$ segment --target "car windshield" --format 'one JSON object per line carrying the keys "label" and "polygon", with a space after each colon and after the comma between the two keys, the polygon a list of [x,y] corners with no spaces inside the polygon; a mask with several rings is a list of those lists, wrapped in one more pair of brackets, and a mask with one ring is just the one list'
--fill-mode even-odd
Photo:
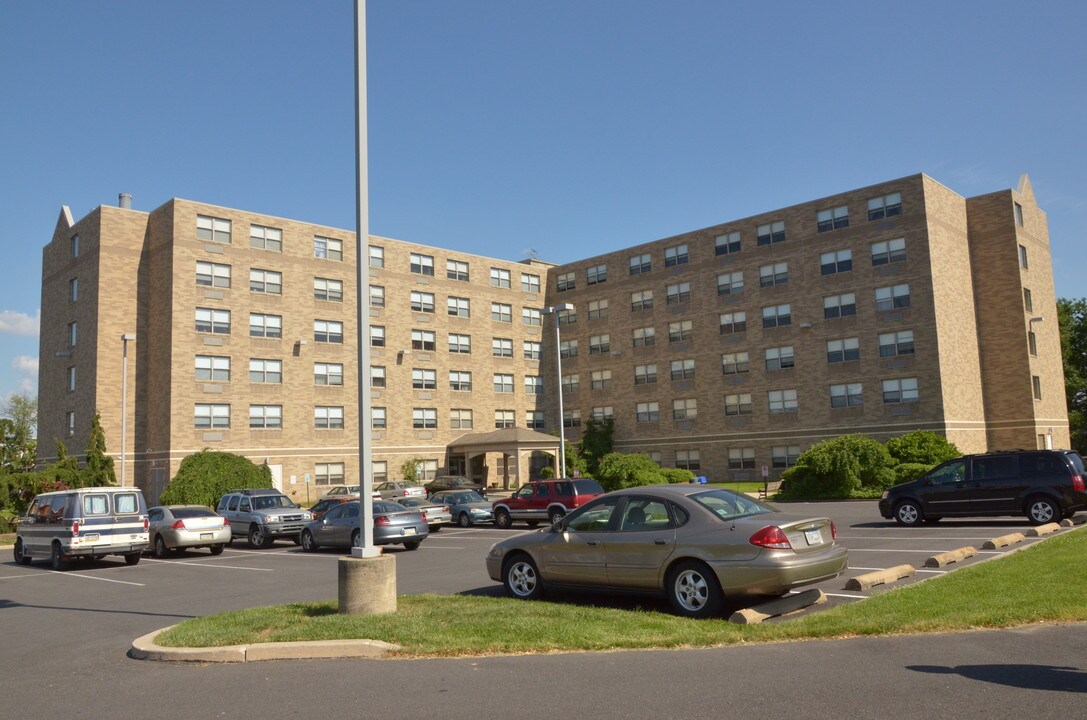
{"label": "car windshield", "polygon": [[274,495],[270,496],[256,496],[252,498],[253,510],[259,510],[286,508],[293,508],[293,504],[290,499],[282,495]]}
{"label": "car windshield", "polygon": [[458,492],[452,495],[453,501],[458,504],[482,502],[486,502],[482,496],[475,492]]}
{"label": "car windshield", "polygon": [[720,519],[728,521],[739,518],[775,512],[773,509],[745,495],[740,495],[724,489],[714,489],[690,495],[690,498],[707,509]]}

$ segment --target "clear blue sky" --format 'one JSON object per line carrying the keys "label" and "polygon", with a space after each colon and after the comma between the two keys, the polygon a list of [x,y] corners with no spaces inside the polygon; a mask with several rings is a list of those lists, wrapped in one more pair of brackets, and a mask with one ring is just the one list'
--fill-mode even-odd
{"label": "clear blue sky", "polygon": [[[370,1],[369,15],[371,233],[517,261],[534,248],[544,260],[564,262],[922,171],[967,197],[1014,186],[1026,171],[1049,218],[1058,296],[1084,297],[1087,265],[1087,41],[1087,2],[772,2],[589,0]],[[150,210],[176,196],[352,229],[354,225],[353,24],[351,0],[17,2],[0,3],[0,216],[5,275],[0,287],[0,395],[35,390],[41,254],[63,203],[78,217],[128,191],[137,209]]]}

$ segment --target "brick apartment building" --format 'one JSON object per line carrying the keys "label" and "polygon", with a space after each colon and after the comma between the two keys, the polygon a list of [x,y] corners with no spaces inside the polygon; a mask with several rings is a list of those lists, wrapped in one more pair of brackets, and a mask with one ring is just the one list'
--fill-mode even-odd
{"label": "brick apartment building", "polygon": [[[558,433],[556,355],[562,357],[563,426],[574,441],[589,418],[615,417],[615,447],[716,478],[736,480],[778,475],[803,449],[825,438],[856,431],[882,440],[920,427],[943,434],[965,451],[1069,444],[1047,222],[1024,175],[1017,188],[966,199],[924,175],[916,175],[558,266],[534,260],[510,262],[371,235],[368,245],[374,479],[398,476],[401,462],[420,458],[426,474],[469,473],[493,485],[522,483],[552,461],[553,443],[536,432]],[[301,500],[318,495],[320,485],[358,481],[355,237],[352,232],[174,198],[150,213],[102,205],[77,222],[63,207],[52,241],[44,248],[39,383],[39,446],[45,461],[57,437],[75,454],[83,453],[95,409],[101,413],[109,450],[116,456],[121,446],[122,333],[134,333],[127,370],[127,476],[157,496],[184,457],[203,448],[228,450],[268,464],[279,486]],[[573,305],[551,317],[544,308]]]}

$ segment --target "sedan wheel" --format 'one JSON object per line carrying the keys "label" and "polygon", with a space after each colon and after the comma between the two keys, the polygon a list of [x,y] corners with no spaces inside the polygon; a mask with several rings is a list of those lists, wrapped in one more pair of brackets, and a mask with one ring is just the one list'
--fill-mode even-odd
{"label": "sedan wheel", "polygon": [[353,531],[351,538],[351,547],[361,547],[361,531],[357,529]]}
{"label": "sedan wheel", "polygon": [[166,557],[170,554],[161,535],[157,535],[154,544],[154,553],[155,557],[161,559]]}
{"label": "sedan wheel", "polygon": [[210,546],[210,551],[213,556],[221,555],[224,550],[224,544],[218,544]]}
{"label": "sedan wheel", "polygon": [[314,540],[312,533],[308,530],[304,530],[301,534],[301,546],[304,551],[309,552],[313,552],[317,550],[318,546]]}
{"label": "sedan wheel", "polygon": [[1038,525],[1057,521],[1060,517],[1060,511],[1053,500],[1045,497],[1036,496],[1029,500],[1027,506],[1027,516],[1031,524]]}
{"label": "sedan wheel", "polygon": [[706,566],[699,562],[685,561],[676,566],[670,574],[669,591],[669,599],[676,612],[687,617],[703,618],[718,614],[722,604],[722,593],[716,578]]}
{"label": "sedan wheel", "polygon": [[458,525],[463,528],[471,527],[472,523],[471,519],[468,513],[462,512],[458,517]]}
{"label": "sedan wheel", "polygon": [[897,505],[894,512],[895,520],[901,525],[910,527],[920,525],[923,521],[924,516],[919,506],[913,500],[906,500]]}
{"label": "sedan wheel", "polygon": [[519,555],[506,562],[503,578],[505,589],[510,596],[521,599],[535,599],[541,596],[543,590],[536,566],[532,559],[526,555]]}

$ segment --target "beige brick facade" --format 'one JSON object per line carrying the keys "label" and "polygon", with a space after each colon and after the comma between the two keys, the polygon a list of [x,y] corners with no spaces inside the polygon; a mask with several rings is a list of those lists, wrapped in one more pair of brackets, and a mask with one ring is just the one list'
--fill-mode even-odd
{"label": "beige brick facade", "polygon": [[[372,405],[385,419],[373,432],[374,473],[397,477],[404,460],[427,460],[427,473],[470,472],[491,484],[524,482],[549,458],[522,456],[505,469],[501,454],[491,454],[470,469],[446,454],[451,441],[510,422],[558,433],[555,317],[538,311],[567,302],[576,309],[561,327],[567,437],[575,441],[590,416],[614,415],[617,450],[650,452],[665,466],[684,466],[718,479],[757,479],[764,465],[774,477],[808,445],[843,433],[862,432],[882,440],[920,427],[944,434],[966,451],[1069,443],[1046,221],[1025,179],[1017,190],[966,199],[921,174],[563,265],[506,261],[373,236],[361,256],[369,259],[369,323],[383,332],[370,354],[379,379],[372,385]],[[138,333],[129,357],[128,475],[156,495],[184,457],[205,447],[236,452],[271,466],[282,488],[301,500],[318,495],[317,481],[358,481],[355,237],[353,232],[177,199],[147,213],[101,206],[76,223],[65,208],[44,254],[39,412],[42,460],[52,455],[51,436],[65,439],[72,454],[82,454],[94,408],[101,411],[111,453],[120,451],[121,333]],[[78,325],[77,346],[68,348],[68,326]],[[1033,311],[1024,311],[1024,287],[1032,292]],[[75,412],[75,431],[69,438],[65,418]],[[69,299],[71,279],[78,278],[78,299]],[[69,367],[75,367],[75,390],[68,391]],[[1042,396],[1035,400],[1031,376],[1037,376]],[[72,237],[79,234],[80,254],[72,257]],[[1026,248],[1028,267],[1020,268],[1020,246]]]}

